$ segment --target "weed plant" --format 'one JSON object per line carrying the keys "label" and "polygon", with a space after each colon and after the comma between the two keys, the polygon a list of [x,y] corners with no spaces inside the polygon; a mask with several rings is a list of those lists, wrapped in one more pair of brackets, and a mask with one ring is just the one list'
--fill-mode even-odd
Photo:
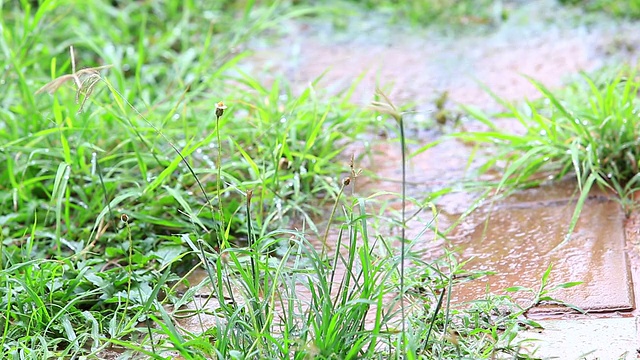
{"label": "weed plant", "polygon": [[524,130],[520,133],[509,132],[502,129],[485,114],[475,109],[467,109],[477,119],[481,121],[488,127],[489,131],[460,133],[455,136],[468,141],[491,144],[495,151],[479,172],[485,172],[497,166],[503,170],[503,176],[496,186],[498,191],[519,189],[538,185],[548,180],[558,180],[570,175],[575,177],[580,194],[569,230],[569,234],[573,230],[585,200],[593,187],[599,187],[616,193],[629,211],[633,204],[633,196],[640,186],[637,160],[640,153],[640,143],[638,129],[638,89],[640,85],[633,71],[624,70],[614,76],[596,77],[583,74],[582,78],[561,91],[553,92],[537,81],[530,79],[531,83],[538,89],[542,97],[540,101],[529,101],[519,107],[494,95],[494,99],[501,103],[507,111],[499,116],[516,119]]}

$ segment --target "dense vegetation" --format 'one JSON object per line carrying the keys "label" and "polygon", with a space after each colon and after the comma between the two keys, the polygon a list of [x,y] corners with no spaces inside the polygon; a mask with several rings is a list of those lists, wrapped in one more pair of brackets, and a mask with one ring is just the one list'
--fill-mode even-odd
{"label": "dense vegetation", "polygon": [[[349,92],[330,97],[311,87],[295,95],[282,77],[268,83],[235,67],[246,55],[247,42],[287,19],[322,13],[320,9],[299,3],[237,1],[213,2],[172,0],[160,1],[20,1],[0,3],[0,52],[0,297],[0,358],[101,358],[114,351],[124,358],[259,358],[411,358],[492,357],[499,352],[521,357],[515,335],[521,327],[538,325],[521,317],[527,310],[504,296],[490,296],[462,309],[450,305],[451,290],[464,270],[452,252],[427,263],[414,248],[415,239],[399,239],[375,231],[378,218],[368,205],[378,199],[357,197],[347,190],[359,173],[343,149],[378,126],[371,111],[350,105]],[[538,113],[533,104],[527,118],[506,102],[513,115],[529,126],[532,137],[542,129],[559,136],[541,151],[530,148],[528,138],[517,139],[494,132],[461,136],[474,141],[504,140],[508,150],[499,154],[508,160],[523,152],[532,163],[512,162],[500,187],[519,187],[543,166],[540,159],[553,158],[543,170],[574,171],[583,184],[601,183],[625,194],[633,191],[637,178],[626,170],[636,153],[636,133],[621,120],[635,114],[637,84],[630,80],[601,84],[585,79],[593,92],[570,95],[591,100],[585,116],[595,122],[576,125],[560,99],[539,85],[554,107]],[[411,12],[433,11],[445,21],[474,12],[479,3],[409,2],[417,9],[384,2]],[[402,129],[402,113],[380,93],[373,109],[390,116],[389,129]],[[599,133],[586,157],[577,150],[590,146],[575,136]],[[545,300],[548,272],[535,299]],[[188,283],[195,271],[205,274],[201,282]],[[388,221],[398,227],[405,215]],[[474,114],[488,125],[487,115]],[[616,126],[627,129],[622,139]],[[623,148],[620,158],[610,155]]]}

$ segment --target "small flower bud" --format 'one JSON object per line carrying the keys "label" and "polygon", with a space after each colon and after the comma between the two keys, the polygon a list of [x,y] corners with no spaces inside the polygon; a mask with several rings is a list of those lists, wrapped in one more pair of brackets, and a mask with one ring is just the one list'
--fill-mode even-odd
{"label": "small flower bud", "polygon": [[129,217],[128,215],[123,213],[122,215],[121,213],[121,221],[125,223],[128,223],[129,221]]}
{"label": "small flower bud", "polygon": [[220,117],[224,114],[224,110],[227,108],[222,101],[221,101],[216,104],[216,109],[215,113],[216,117]]}
{"label": "small flower bud", "polygon": [[278,163],[278,169],[280,170],[284,170],[289,168],[290,167],[290,163],[288,159],[287,158],[283,156],[284,157],[281,157]]}

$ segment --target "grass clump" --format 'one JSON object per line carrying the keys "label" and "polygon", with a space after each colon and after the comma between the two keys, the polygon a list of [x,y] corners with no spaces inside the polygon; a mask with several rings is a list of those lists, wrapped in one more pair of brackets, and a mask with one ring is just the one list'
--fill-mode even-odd
{"label": "grass clump", "polygon": [[640,18],[640,1],[636,0],[621,1],[613,0],[559,0],[560,3],[567,5],[579,6],[587,11],[600,11],[614,15],[614,16],[625,17],[636,19]]}
{"label": "grass clump", "polygon": [[582,205],[592,188],[596,186],[616,192],[625,204],[630,205],[629,200],[639,187],[639,180],[637,159],[640,154],[640,143],[638,129],[638,112],[639,102],[637,96],[639,83],[633,72],[623,71],[616,76],[602,80],[583,74],[582,78],[561,91],[553,92],[537,81],[530,79],[531,83],[540,91],[542,98],[537,101],[528,101],[522,108],[494,96],[508,111],[499,116],[515,119],[523,130],[516,133],[505,131],[498,126],[486,115],[474,109],[468,109],[474,117],[489,127],[488,131],[456,134],[462,139],[495,145],[495,152],[479,171],[484,172],[497,166],[503,169],[503,176],[496,186],[500,190],[510,190],[538,185],[551,179],[558,180],[568,175],[574,176],[581,192],[570,228],[574,227]]}
{"label": "grass clump", "polygon": [[367,8],[383,12],[387,11],[393,14],[394,19],[399,22],[404,22],[408,21],[415,25],[444,24],[455,25],[478,24],[491,24],[497,21],[503,20],[508,16],[508,12],[501,6],[503,2],[492,0],[466,1],[446,0],[428,0],[406,1],[382,0],[368,0],[359,2]]}

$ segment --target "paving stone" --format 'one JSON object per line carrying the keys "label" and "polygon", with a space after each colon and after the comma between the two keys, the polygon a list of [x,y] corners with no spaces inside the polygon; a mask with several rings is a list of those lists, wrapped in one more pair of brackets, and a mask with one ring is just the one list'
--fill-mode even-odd
{"label": "paving stone", "polygon": [[633,317],[624,317],[624,318],[553,320],[539,321],[545,330],[531,330],[518,333],[518,340],[530,339],[524,347],[529,353],[540,359],[587,360],[602,360],[637,359],[638,338],[637,333],[637,319]]}
{"label": "paving stone", "polygon": [[[550,264],[554,264],[550,279],[550,286],[566,282],[583,281],[581,285],[556,291],[550,295],[588,311],[597,312],[634,309],[633,290],[627,257],[625,253],[624,214],[619,204],[613,201],[598,199],[586,202],[573,236],[563,243],[575,206],[573,202],[550,202],[547,206],[505,207],[478,214],[469,219],[474,225],[463,227],[471,230],[461,235],[453,242],[462,249],[463,258],[473,258],[468,265],[468,269],[497,271],[496,275],[487,276],[461,285],[454,291],[453,296],[458,302],[468,301],[482,297],[488,287],[489,291],[500,294],[505,288],[517,285],[535,289],[539,288],[542,275]],[[514,299],[525,306],[532,298],[531,294],[519,292],[513,294]],[[544,307],[532,311],[547,312],[566,311],[565,307]]]}

